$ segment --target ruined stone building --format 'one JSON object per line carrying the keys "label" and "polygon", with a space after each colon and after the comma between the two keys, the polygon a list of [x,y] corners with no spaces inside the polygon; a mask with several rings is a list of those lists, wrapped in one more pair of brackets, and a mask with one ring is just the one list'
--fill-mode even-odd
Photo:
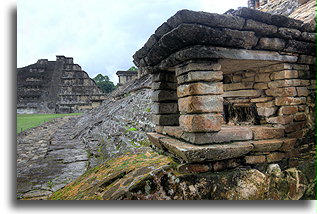
{"label": "ruined stone building", "polygon": [[81,69],[80,65],[72,63],[74,58],[62,56],[56,56],[56,61],[49,61],[46,59],[40,59],[35,63],[22,68],[17,68],[17,113],[64,113],[79,112],[99,106],[105,98],[105,96],[92,79],[90,79],[87,73]]}
{"label": "ruined stone building", "polygon": [[126,84],[126,83],[136,79],[137,77],[138,79],[138,71],[131,71],[127,70],[129,71],[117,71],[116,74],[118,76],[119,80],[119,85],[123,85]]}
{"label": "ruined stone building", "polygon": [[[196,165],[200,171],[217,171],[242,165],[259,166],[269,163],[279,163],[282,168],[295,166],[304,154],[314,151],[315,143],[314,135],[315,131],[315,25],[310,22],[305,22],[284,16],[247,8],[241,8],[223,15],[211,13],[181,10],[161,25],[142,48],[134,54],[134,62],[142,72],[152,74],[153,121],[156,125],[154,133],[148,133],[149,138],[155,147],[171,154],[190,166]],[[258,1],[248,1],[258,7]]]}

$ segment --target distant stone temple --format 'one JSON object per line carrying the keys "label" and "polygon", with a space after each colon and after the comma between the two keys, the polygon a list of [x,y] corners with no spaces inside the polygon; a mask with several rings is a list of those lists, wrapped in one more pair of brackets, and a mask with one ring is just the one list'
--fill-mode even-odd
{"label": "distant stone temple", "polygon": [[116,73],[119,79],[119,85],[122,85],[126,84],[126,83],[136,79],[138,76],[138,71],[131,71],[127,70],[129,71],[117,71]]}
{"label": "distant stone temple", "polygon": [[[303,21],[244,7],[224,14],[218,14],[185,10],[179,11],[159,27],[144,46],[134,54],[134,62],[142,72],[152,74],[153,123],[155,124],[155,132],[147,134],[155,147],[176,157],[190,168],[199,168],[200,172],[207,171],[217,171],[240,166],[263,167],[271,163],[277,163],[283,168],[296,166],[301,158],[305,158],[305,154],[315,151],[315,92],[316,88],[315,65],[316,38],[314,21]],[[251,8],[258,7],[259,1],[249,1]]]}
{"label": "distant stone temple", "polygon": [[64,113],[81,112],[85,110],[100,106],[105,97],[104,93],[99,89],[94,81],[90,78],[86,72],[82,70],[80,65],[72,63],[74,58],[62,56],[56,56],[56,61],[49,61],[46,59],[39,59],[36,63],[17,69],[17,113]]}

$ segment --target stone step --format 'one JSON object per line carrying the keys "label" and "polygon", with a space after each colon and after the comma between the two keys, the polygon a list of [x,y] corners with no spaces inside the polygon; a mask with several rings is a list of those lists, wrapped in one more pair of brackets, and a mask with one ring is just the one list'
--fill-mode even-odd
{"label": "stone step", "polygon": [[248,153],[253,150],[253,146],[250,142],[244,141],[246,142],[236,142],[228,144],[216,145],[193,145],[173,138],[158,134],[154,133],[148,133],[148,136],[151,136],[150,139],[153,143],[153,139],[163,147],[173,154],[174,154],[183,160],[188,163],[213,161],[221,160],[239,157],[244,155]]}

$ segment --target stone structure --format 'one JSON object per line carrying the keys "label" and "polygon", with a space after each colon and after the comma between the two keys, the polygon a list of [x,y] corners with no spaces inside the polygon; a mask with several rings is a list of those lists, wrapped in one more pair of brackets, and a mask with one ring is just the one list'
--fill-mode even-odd
{"label": "stone structure", "polygon": [[80,65],[73,63],[73,58],[62,56],[56,56],[56,61],[49,61],[46,59],[40,59],[34,64],[21,68],[17,68],[17,113],[64,113],[79,112],[99,106],[105,98],[105,96],[92,79],[90,79],[87,73],[81,69]]}
{"label": "stone structure", "polygon": [[136,79],[138,76],[138,71],[117,71],[116,74],[118,76],[119,80],[119,84],[122,85],[126,84],[126,83]]}
{"label": "stone structure", "polygon": [[206,171],[217,171],[242,165],[255,166],[278,162],[282,167],[295,166],[299,157],[306,151],[314,151],[315,109],[315,26],[280,15],[275,15],[247,8],[241,8],[224,15],[184,10],[178,12],[159,27],[142,48],[133,55],[135,63],[143,73],[152,73],[153,120],[156,126],[155,133],[148,134],[150,140],[157,148],[170,153],[189,165],[198,163]]}

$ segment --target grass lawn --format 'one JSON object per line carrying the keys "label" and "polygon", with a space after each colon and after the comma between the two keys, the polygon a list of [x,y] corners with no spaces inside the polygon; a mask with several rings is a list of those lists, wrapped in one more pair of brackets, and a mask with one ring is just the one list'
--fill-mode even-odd
{"label": "grass lawn", "polygon": [[54,118],[59,118],[65,116],[74,116],[83,114],[81,113],[72,113],[70,114],[17,114],[17,133],[18,133],[25,130],[30,128],[35,127]]}

